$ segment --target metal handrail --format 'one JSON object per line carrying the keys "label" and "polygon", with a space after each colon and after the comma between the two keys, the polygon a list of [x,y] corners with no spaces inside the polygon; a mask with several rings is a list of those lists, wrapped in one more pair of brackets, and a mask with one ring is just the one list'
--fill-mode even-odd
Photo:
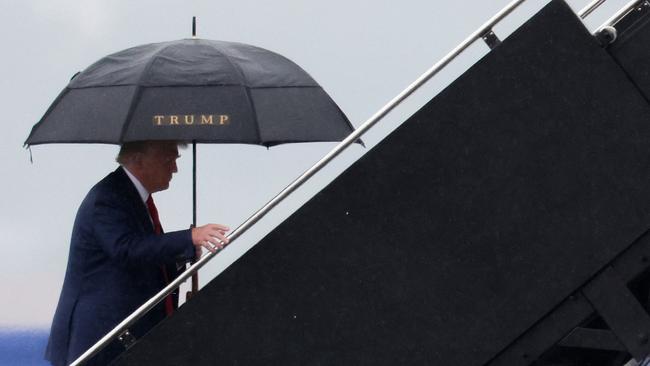
{"label": "metal handrail", "polygon": [[[257,222],[288,196],[314,175],[349,146],[359,139],[362,135],[390,112],[425,83],[434,76],[474,42],[479,39],[526,0],[513,0],[461,43],[373,115],[310,168],[295,180],[227,236],[231,245],[240,236]],[[221,251],[220,249],[214,253],[210,252],[190,267],[158,293],[142,305],[73,362],[71,366],[81,365],[101,350],[112,340],[125,332],[129,327],[190,277]],[[584,18],[605,1],[598,0],[593,2],[584,9]]]}
{"label": "metal handrail", "polygon": [[618,11],[598,28],[598,31],[606,27],[615,25],[619,21],[627,15],[632,11],[633,11],[636,6],[645,0],[633,0],[628,2],[625,6]]}
{"label": "metal handrail", "polygon": [[584,19],[587,17],[601,5],[607,0],[593,0],[592,2],[587,5],[582,9],[578,12],[578,16],[582,19]]}

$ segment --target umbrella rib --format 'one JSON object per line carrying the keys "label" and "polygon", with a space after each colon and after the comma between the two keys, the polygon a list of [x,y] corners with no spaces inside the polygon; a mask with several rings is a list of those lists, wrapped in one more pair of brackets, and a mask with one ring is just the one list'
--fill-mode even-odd
{"label": "umbrella rib", "polygon": [[248,82],[242,70],[233,62],[231,60],[229,56],[216,47],[211,47],[218,53],[222,55],[232,68],[238,72],[243,82],[242,85],[246,93],[247,99],[251,108],[250,109],[253,115],[254,125],[257,133],[258,139],[258,143],[262,143],[261,131],[260,130],[259,122],[256,110],[255,105],[251,96],[250,89]]}
{"label": "umbrella rib", "polygon": [[251,96],[251,91],[249,87],[248,86],[244,86],[247,98],[251,107],[251,112],[253,116],[254,121],[255,121],[254,125],[257,133],[259,144],[263,143],[260,128],[260,124],[259,122],[255,105]]}
{"label": "umbrella rib", "polygon": [[120,134],[118,143],[120,144],[124,142],[124,137],[129,126],[131,118],[138,103],[142,93],[143,87],[142,82],[149,72],[154,62],[157,58],[160,53],[166,49],[170,45],[166,44],[156,51],[149,60],[139,78],[137,83],[134,84],[136,88],[128,110],[124,120]]}
{"label": "umbrella rib", "polygon": [[62,90],[54,101],[49,107],[43,116],[38,123],[34,125],[28,137],[24,143],[23,147],[34,145],[33,143],[29,143],[29,141],[40,126],[51,113],[54,109],[56,105],[70,90],[67,86],[63,91]]}

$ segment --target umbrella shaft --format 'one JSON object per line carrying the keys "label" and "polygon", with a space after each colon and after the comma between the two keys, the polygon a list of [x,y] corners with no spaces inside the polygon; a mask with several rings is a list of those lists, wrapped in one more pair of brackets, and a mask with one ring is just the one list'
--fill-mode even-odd
{"label": "umbrella shaft", "polygon": [[197,183],[196,160],[196,140],[192,140],[192,160],[193,164],[192,175],[192,204],[193,220],[192,224],[194,228],[197,224],[197,189],[196,187]]}

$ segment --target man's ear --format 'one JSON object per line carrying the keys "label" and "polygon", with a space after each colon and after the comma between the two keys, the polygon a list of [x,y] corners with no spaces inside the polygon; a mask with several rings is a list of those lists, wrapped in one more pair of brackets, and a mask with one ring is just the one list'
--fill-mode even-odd
{"label": "man's ear", "polygon": [[138,171],[142,168],[143,164],[143,154],[138,152],[133,152],[128,158],[124,165],[128,168],[133,172]]}
{"label": "man's ear", "polygon": [[144,154],[141,152],[136,152],[133,154],[132,161],[133,165],[138,168],[140,168],[143,166],[143,162]]}

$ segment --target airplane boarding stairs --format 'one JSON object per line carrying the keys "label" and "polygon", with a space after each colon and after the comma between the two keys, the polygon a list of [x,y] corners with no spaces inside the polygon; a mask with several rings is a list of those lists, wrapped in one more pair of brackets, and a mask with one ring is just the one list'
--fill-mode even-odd
{"label": "airplane boarding stairs", "polygon": [[619,23],[617,41],[603,47],[562,0],[554,0],[507,38],[493,43],[494,49],[211,282],[191,301],[124,352],[114,365],[536,365],[623,365],[632,357],[640,360],[650,352],[650,317],[647,310],[650,241],[650,29],[646,2]]}

